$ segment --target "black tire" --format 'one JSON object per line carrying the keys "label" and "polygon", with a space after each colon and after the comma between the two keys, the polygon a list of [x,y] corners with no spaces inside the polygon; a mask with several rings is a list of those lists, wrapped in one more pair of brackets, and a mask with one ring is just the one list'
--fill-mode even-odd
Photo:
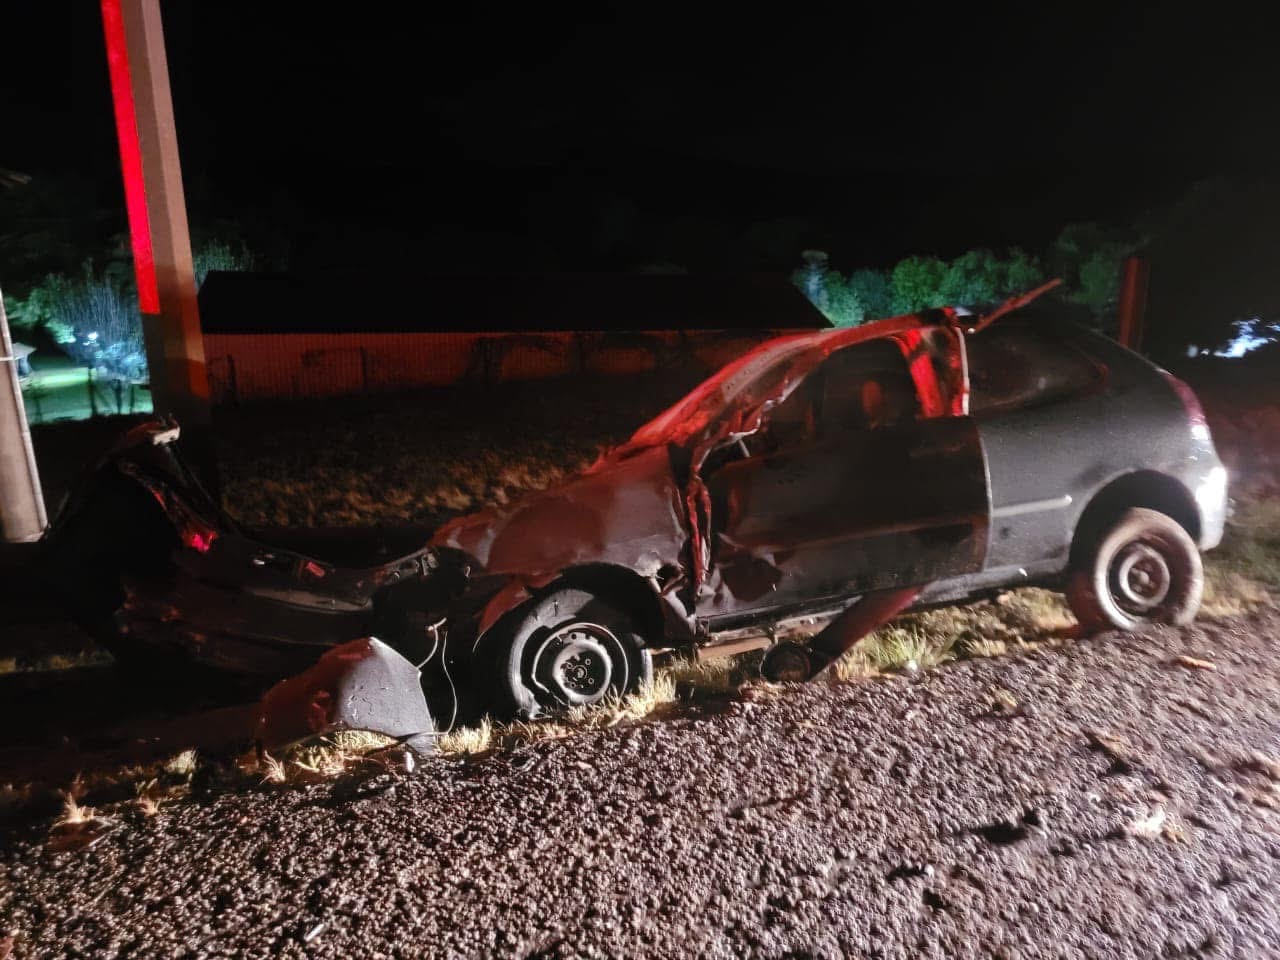
{"label": "black tire", "polygon": [[762,676],[767,680],[774,683],[803,682],[809,680],[813,675],[813,659],[811,651],[806,647],[792,641],[780,641],[767,649],[761,661],[760,670]]}
{"label": "black tire", "polygon": [[1200,607],[1205,582],[1200,552],[1186,531],[1173,518],[1151,509],[1133,508],[1102,534],[1070,574],[1067,591],[1067,601],[1086,634],[1111,629],[1131,631],[1151,623],[1182,625],[1192,622]]}
{"label": "black tire", "polygon": [[633,618],[603,598],[578,588],[562,587],[529,601],[493,629],[483,645],[476,681],[483,687],[479,692],[496,717],[529,719],[634,693],[653,681],[652,659],[641,630]]}

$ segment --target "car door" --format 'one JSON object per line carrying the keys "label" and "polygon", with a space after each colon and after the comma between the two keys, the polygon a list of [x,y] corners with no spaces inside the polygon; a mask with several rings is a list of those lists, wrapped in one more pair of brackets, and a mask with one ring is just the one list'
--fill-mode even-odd
{"label": "car door", "polygon": [[992,502],[992,530],[986,564],[988,569],[1038,566],[1045,563],[1064,565],[1079,507],[1072,504],[1098,479],[1090,474],[1098,461],[1098,451],[1132,443],[1132,437],[1108,430],[1109,400],[1099,392],[1105,384],[1105,370],[1066,338],[1012,318],[967,338],[973,412],[988,459]]}
{"label": "car door", "polygon": [[961,367],[946,353],[959,350],[957,335],[947,328],[855,344],[833,353],[769,414],[761,431],[746,441],[745,455],[729,460],[705,476],[711,501],[712,572],[697,602],[697,613],[707,621],[776,608],[804,607],[869,591],[924,583],[979,570],[985,554],[989,507],[984,456],[974,422],[939,397],[946,387],[938,371]]}

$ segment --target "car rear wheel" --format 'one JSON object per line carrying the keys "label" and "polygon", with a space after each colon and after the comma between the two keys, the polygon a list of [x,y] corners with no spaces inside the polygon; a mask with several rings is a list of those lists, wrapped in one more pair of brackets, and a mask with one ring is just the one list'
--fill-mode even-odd
{"label": "car rear wheel", "polygon": [[1138,508],[1129,511],[1101,536],[1096,545],[1071,573],[1067,593],[1068,603],[1086,633],[1109,629],[1134,630],[1147,623],[1183,625],[1192,621],[1198,612],[1203,594],[1204,577],[1200,553],[1187,532],[1171,517],[1150,509]]}
{"label": "car rear wheel", "polygon": [[523,605],[506,624],[500,624],[486,646],[489,653],[481,656],[481,683],[488,685],[491,711],[501,717],[529,718],[558,713],[636,692],[652,681],[652,658],[636,620],[604,598],[578,588],[558,588]]}

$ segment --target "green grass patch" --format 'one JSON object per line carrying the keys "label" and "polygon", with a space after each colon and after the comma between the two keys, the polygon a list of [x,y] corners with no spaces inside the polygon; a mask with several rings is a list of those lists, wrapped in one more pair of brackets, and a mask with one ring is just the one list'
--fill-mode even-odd
{"label": "green grass patch", "polygon": [[1205,556],[1206,584],[1202,614],[1215,619],[1246,614],[1272,602],[1275,592],[1280,589],[1280,503],[1272,499],[1241,502],[1228,522],[1222,545]]}

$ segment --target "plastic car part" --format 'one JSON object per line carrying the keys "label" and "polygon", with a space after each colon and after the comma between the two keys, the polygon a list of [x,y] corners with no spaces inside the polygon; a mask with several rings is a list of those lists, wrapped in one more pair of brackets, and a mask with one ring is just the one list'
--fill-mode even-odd
{"label": "plastic car part", "polygon": [[423,692],[418,668],[390,647],[373,637],[352,641],[327,651],[311,668],[270,688],[262,699],[255,723],[255,741],[267,750],[344,729],[377,732],[401,741],[420,756],[435,753],[437,728]]}

